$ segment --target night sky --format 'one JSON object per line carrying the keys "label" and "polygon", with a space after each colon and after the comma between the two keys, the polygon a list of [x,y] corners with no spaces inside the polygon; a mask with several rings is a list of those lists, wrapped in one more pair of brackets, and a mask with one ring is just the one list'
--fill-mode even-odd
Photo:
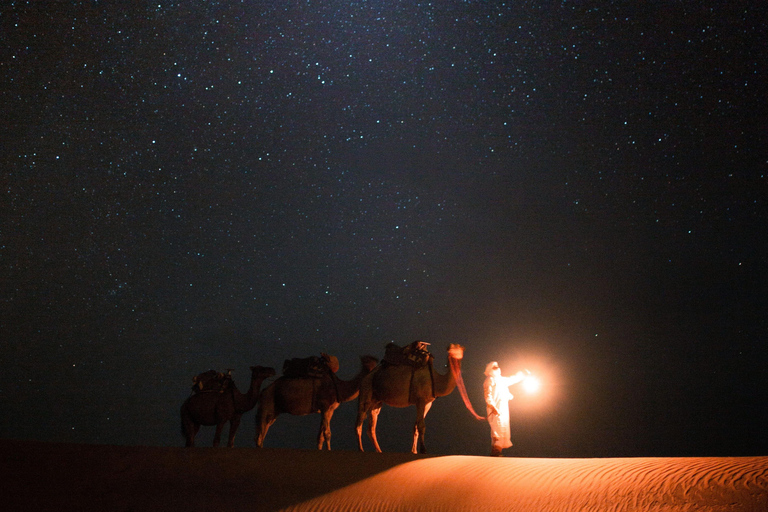
{"label": "night sky", "polygon": [[[511,409],[514,446],[508,455],[546,457],[766,455],[768,451],[768,137],[765,8],[761,2],[275,1],[105,3],[52,1],[7,2],[0,9],[0,159],[2,182],[0,232],[0,436],[66,442],[182,446],[178,411],[197,372],[231,367],[240,390],[247,388],[250,364],[281,368],[284,359],[330,352],[340,359],[339,377],[349,379],[360,369],[359,355],[382,357],[386,342],[428,341],[442,373],[449,342],[466,346],[463,373],[474,407],[483,414],[482,386],[485,363],[498,359],[505,375],[526,367],[541,376],[544,389],[536,396],[515,388]],[[490,448],[487,424],[472,419],[456,392],[435,402],[427,419],[427,448],[434,453],[486,455]],[[313,448],[320,417],[278,417],[264,446]],[[409,451],[414,410],[383,408],[378,437],[384,451]],[[341,405],[332,423],[334,449],[354,449],[355,401]],[[253,411],[242,422],[236,446],[253,446]],[[212,428],[203,429],[198,443],[209,445]]]}

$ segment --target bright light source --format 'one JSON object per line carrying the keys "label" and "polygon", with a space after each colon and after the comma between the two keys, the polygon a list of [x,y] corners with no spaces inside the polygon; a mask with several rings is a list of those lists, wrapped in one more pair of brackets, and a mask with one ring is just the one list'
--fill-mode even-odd
{"label": "bright light source", "polygon": [[528,393],[536,393],[539,389],[541,385],[539,379],[532,375],[527,375],[522,383],[524,390]]}

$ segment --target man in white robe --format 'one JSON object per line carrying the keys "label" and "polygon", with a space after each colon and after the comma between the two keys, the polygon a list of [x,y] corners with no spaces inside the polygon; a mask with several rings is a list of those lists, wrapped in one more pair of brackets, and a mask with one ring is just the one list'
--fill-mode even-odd
{"label": "man in white robe", "polygon": [[484,382],[484,393],[486,404],[487,420],[490,426],[492,446],[491,456],[502,456],[502,450],[512,446],[510,429],[509,410],[509,402],[513,397],[508,388],[524,379],[526,375],[521,371],[510,377],[502,376],[498,363],[494,361],[488,364],[485,371],[486,378]]}

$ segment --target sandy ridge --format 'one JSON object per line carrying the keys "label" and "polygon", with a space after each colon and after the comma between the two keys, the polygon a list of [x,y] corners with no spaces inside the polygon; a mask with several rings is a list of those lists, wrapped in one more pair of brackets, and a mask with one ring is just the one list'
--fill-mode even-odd
{"label": "sandy ridge", "polygon": [[645,510],[654,511],[768,511],[768,457],[722,458],[639,458],[605,459],[496,459],[481,457],[450,456],[409,462],[350,486],[287,509],[291,511],[315,512],[365,510],[388,511],[436,511],[440,510],[507,511],[565,511],[580,510],[613,511]]}

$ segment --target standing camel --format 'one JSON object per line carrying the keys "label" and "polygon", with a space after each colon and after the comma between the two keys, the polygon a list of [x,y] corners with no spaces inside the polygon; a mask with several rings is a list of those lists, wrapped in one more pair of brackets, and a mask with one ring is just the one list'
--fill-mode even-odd
{"label": "standing camel", "polygon": [[376,437],[376,426],[379,413],[383,404],[400,408],[416,405],[416,421],[414,427],[412,453],[426,453],[424,440],[425,430],[425,418],[435,398],[445,396],[452,392],[461,378],[460,369],[464,348],[457,344],[452,344],[448,347],[449,371],[444,374],[437,373],[432,367],[432,356],[428,359],[427,364],[417,367],[406,364],[382,364],[363,379],[360,390],[356,428],[359,450],[363,452],[362,429],[366,416],[371,413],[367,432],[377,452],[382,452]]}
{"label": "standing camel", "polygon": [[181,407],[181,425],[182,433],[186,439],[186,447],[195,447],[195,438],[201,425],[210,426],[217,426],[213,443],[214,448],[219,446],[223,428],[226,423],[230,423],[227,447],[234,447],[234,439],[243,414],[254,408],[259,398],[259,392],[262,382],[267,378],[275,375],[275,369],[259,366],[251,366],[251,378],[250,387],[246,394],[242,394],[232,382],[224,392],[200,392],[189,397]]}
{"label": "standing camel", "polygon": [[361,380],[377,366],[377,359],[371,356],[360,356],[362,367],[359,373],[349,381],[342,381],[331,371],[326,372],[321,376],[291,377],[281,376],[263,390],[256,417],[255,445],[262,448],[267,431],[281,413],[296,415],[321,414],[321,424],[317,439],[317,450],[322,450],[324,446],[330,451],[331,431],[330,422],[335,411],[341,403],[357,398]]}

